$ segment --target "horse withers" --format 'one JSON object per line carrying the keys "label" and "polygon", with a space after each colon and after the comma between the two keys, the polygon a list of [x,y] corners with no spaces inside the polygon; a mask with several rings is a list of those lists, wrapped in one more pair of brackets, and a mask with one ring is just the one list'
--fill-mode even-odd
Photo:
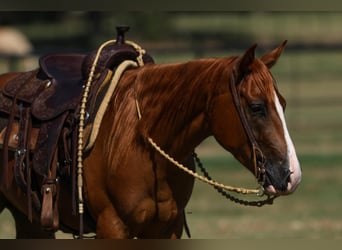
{"label": "horse withers", "polygon": [[[269,70],[277,61],[285,45],[283,42],[279,47],[260,58],[255,58],[255,45],[239,57],[211,58],[195,60],[184,63],[166,64],[148,64],[144,66],[127,70],[122,76],[104,113],[96,141],[91,149],[83,155],[84,190],[86,213],[84,228],[85,232],[95,232],[97,238],[181,238],[185,221],[184,210],[191,196],[195,177],[186,173],[152,147],[149,138],[173,159],[195,172],[193,153],[196,147],[207,137],[213,136],[222,147],[234,155],[257,179],[261,183],[266,194],[278,196],[287,195],[295,191],[301,180],[301,169],[284,119],[285,100],[280,94]],[[12,174],[15,158],[9,157],[8,167],[9,187],[0,189],[4,204],[12,213],[16,222],[17,238],[35,238],[54,237],[54,231],[44,231],[40,226],[39,211],[34,210],[32,224],[27,218],[28,209],[25,194],[18,186]],[[67,178],[59,177],[60,192],[58,197],[60,226],[64,231],[78,234],[78,216],[72,213],[72,197]],[[8,80],[8,76],[0,76],[0,83],[3,88]]]}

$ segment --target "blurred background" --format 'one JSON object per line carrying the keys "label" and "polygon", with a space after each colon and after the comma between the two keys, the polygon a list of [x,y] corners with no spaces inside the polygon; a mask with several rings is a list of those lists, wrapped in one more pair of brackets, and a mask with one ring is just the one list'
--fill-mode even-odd
{"label": "blurred background", "polygon": [[[342,33],[341,29],[342,15],[338,12],[225,12],[213,13],[193,12],[189,13],[175,12],[129,12],[125,13],[113,12],[0,12],[0,73],[12,71],[28,71],[38,66],[38,59],[41,55],[53,52],[87,52],[97,49],[99,45],[108,40],[116,38],[116,26],[122,24],[130,25],[131,29],[126,36],[127,40],[133,40],[147,50],[154,58],[157,63],[169,63],[186,61],[204,57],[219,57],[240,55],[250,46],[257,42],[257,56],[261,56],[279,45],[283,40],[288,40],[288,45],[272,71],[280,91],[287,100],[286,118],[289,131],[294,142],[303,172],[302,184],[293,195],[276,199],[273,205],[260,208],[240,206],[227,200],[206,184],[196,182],[192,198],[186,210],[188,222],[193,239],[239,239],[316,238],[331,239],[342,238],[342,181],[342,129]],[[253,176],[228,153],[222,150],[211,137],[196,149],[202,161],[213,178],[226,184],[253,188],[257,185]],[[6,211],[0,215],[0,238],[15,238],[13,221],[9,213]],[[71,236],[58,232],[58,238],[68,238]]]}

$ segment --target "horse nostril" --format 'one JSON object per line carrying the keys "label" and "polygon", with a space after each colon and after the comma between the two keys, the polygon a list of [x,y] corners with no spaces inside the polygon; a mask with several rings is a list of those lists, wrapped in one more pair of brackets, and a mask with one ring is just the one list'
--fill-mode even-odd
{"label": "horse nostril", "polygon": [[293,172],[289,170],[287,170],[288,174],[287,172],[286,181],[289,182],[290,182],[290,177]]}
{"label": "horse nostril", "polygon": [[287,189],[288,184],[290,181],[290,176],[292,173],[288,168],[270,167],[268,168],[266,168],[266,183],[265,181],[266,186],[271,185],[277,190],[280,191],[286,191]]}

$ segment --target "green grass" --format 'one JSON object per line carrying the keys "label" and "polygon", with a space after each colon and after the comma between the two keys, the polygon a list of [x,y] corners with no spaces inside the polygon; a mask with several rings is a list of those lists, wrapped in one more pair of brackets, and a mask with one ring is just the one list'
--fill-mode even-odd
{"label": "green grass", "polygon": [[[276,199],[273,205],[260,208],[241,206],[226,200],[222,197],[212,188],[206,184],[197,182],[191,201],[187,208],[188,214],[188,221],[194,238],[204,238],[255,239],[260,238],[264,239],[285,238],[318,238],[333,239],[342,237],[342,217],[340,213],[342,206],[340,191],[342,187],[340,180],[342,176],[340,165],[342,157],[338,155],[327,156],[305,155],[299,155],[303,171],[303,180],[297,191],[292,195]],[[221,157],[213,159],[203,159],[212,176],[226,184],[237,184],[241,186],[251,186],[256,185],[253,177],[241,166],[228,166],[229,160],[225,161]],[[249,197],[246,199],[253,199],[256,197]]]}
{"label": "green grass", "polygon": [[247,14],[235,13],[208,13],[180,14],[172,20],[174,27],[180,32],[207,32],[215,35],[230,34],[233,41],[235,35],[245,36],[252,40],[266,44],[276,41],[280,41],[287,39],[292,42],[311,43],[317,41],[325,43],[339,42],[342,36],[339,25],[342,21],[342,16],[338,13],[293,13],[251,13]]}

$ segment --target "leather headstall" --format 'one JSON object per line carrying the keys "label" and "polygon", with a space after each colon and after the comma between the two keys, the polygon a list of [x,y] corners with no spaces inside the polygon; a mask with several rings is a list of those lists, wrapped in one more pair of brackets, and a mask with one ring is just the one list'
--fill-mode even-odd
{"label": "leather headstall", "polygon": [[229,83],[231,92],[236,109],[239,115],[239,117],[251,147],[252,155],[252,159],[254,167],[254,174],[257,179],[259,184],[262,186],[265,184],[266,176],[266,170],[265,166],[266,162],[266,159],[260,147],[257,142],[253,133],[250,127],[241,102],[241,98],[240,94],[237,89],[237,85],[242,83],[246,77],[247,74],[242,77],[236,81],[234,74],[234,69],[231,73],[230,81]]}

